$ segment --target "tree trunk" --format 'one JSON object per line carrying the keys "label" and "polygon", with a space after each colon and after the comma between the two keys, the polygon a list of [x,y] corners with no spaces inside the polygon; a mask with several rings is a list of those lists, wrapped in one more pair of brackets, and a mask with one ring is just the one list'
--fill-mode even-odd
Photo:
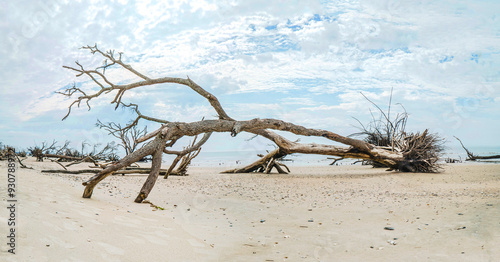
{"label": "tree trunk", "polygon": [[[102,170],[94,169],[84,169],[80,170],[43,170],[40,172],[45,173],[53,173],[72,174],[84,174],[91,173],[96,174],[100,172]],[[113,174],[123,174],[121,175],[128,174],[149,174],[151,171],[151,169],[147,168],[143,169],[121,169],[113,172]],[[166,174],[167,170],[163,169],[159,170],[160,174]]]}
{"label": "tree trunk", "polygon": [[146,199],[153,187],[159,175],[159,172],[161,168],[163,149],[163,148],[158,147],[154,154],[153,155],[151,171],[148,177],[138,195],[135,200],[136,203],[140,203],[145,199]]}
{"label": "tree trunk", "polygon": [[165,139],[158,135],[154,140],[147,145],[140,149],[126,156],[117,163],[110,166],[101,171],[96,175],[92,177],[87,181],[82,183],[85,187],[83,195],[83,198],[91,198],[94,187],[101,181],[116,171],[123,168],[128,166],[136,162],[146,156],[151,154],[160,146],[165,144]]}

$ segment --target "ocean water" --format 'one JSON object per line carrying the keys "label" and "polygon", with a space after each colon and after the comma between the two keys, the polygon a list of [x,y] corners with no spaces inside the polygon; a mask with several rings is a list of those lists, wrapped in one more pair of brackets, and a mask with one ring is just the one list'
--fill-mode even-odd
{"label": "ocean water", "polygon": [[[201,152],[192,162],[192,166],[222,166],[226,167],[241,166],[247,165],[261,158],[256,155],[259,154],[267,154],[267,152],[263,150],[262,152],[248,151],[236,151],[214,152]],[[305,166],[309,165],[313,166],[322,165],[326,165],[332,162],[333,160],[327,158],[327,156],[317,155],[295,154],[287,155],[283,161],[286,165],[295,166]]]}
{"label": "ocean water", "polygon": [[[258,154],[264,154],[268,153],[264,150],[258,152],[254,151],[232,151],[210,152],[205,152],[202,150],[198,156],[192,161],[192,166],[205,166],[214,167],[218,166],[227,167],[242,166],[247,165],[259,159]],[[301,154],[292,154],[285,157],[284,163],[289,166],[325,166],[333,162],[332,156]],[[467,157],[465,150],[460,147],[447,147],[442,156],[442,159],[451,158],[464,161]],[[472,146],[467,148],[476,155],[500,155],[500,146],[482,147],[476,147]],[[341,165],[351,165],[355,160],[348,159],[337,162]],[[171,159],[165,159],[166,162],[171,162]]]}
{"label": "ocean water", "polygon": [[[499,155],[500,155],[500,146],[467,146],[467,149],[475,155],[478,156]],[[458,146],[453,146],[455,147],[447,147],[444,153],[442,158],[451,158],[460,160],[464,161],[467,157],[467,153],[466,152],[462,147]]]}

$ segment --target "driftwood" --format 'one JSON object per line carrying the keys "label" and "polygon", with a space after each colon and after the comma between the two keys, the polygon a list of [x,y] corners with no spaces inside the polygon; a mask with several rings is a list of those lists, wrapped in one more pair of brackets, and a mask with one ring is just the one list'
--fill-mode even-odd
{"label": "driftwood", "polygon": [[34,168],[30,167],[29,167],[25,165],[25,164],[21,162],[27,159],[26,158],[22,159],[19,156],[15,151],[15,148],[8,146],[3,146],[0,142],[0,161],[3,160],[15,159],[19,164],[21,168],[32,169]]}
{"label": "driftwood", "polygon": [[[86,174],[90,173],[97,174],[103,170],[93,169],[82,169],[80,170],[43,170],[40,172],[45,173],[53,173],[72,174]],[[149,174],[151,171],[151,169],[124,169],[126,170],[121,169],[121,170],[114,171],[113,174],[123,174],[121,175],[128,174]],[[164,174],[168,171],[164,169],[159,169],[160,174]]]}
{"label": "driftwood", "polygon": [[[278,162],[278,159],[285,157],[287,154],[283,151],[278,148],[264,156],[259,160],[247,166],[230,170],[228,170],[221,173],[239,173],[260,172],[269,174],[274,167],[280,174],[286,174],[291,171],[287,166],[283,164]],[[286,168],[288,172],[283,170],[282,166]]]}
{"label": "driftwood", "polygon": [[[294,153],[317,154],[368,160],[380,163],[394,170],[411,171],[419,171],[418,166],[423,165],[433,166],[435,162],[424,154],[413,152],[416,150],[423,151],[427,149],[414,141],[433,143],[426,132],[406,137],[399,143],[399,147],[394,146],[389,148],[375,145],[365,141],[343,136],[327,130],[313,129],[276,119],[255,119],[243,121],[239,121],[232,118],[227,114],[215,96],[204,89],[189,78],[166,77],[156,78],[151,78],[137,71],[132,67],[122,61],[122,54],[111,51],[104,52],[95,46],[85,46],[84,49],[105,58],[104,65],[91,70],[86,69],[76,61],[77,67],[63,66],[77,73],[77,77],[82,76],[87,76],[100,88],[96,93],[88,94],[76,86],[66,89],[62,94],[70,97],[76,93],[80,95],[69,105],[68,112],[63,120],[69,116],[74,105],[79,105],[84,101],[90,110],[90,101],[106,93],[115,92],[115,97],[111,103],[115,105],[115,109],[121,106],[132,107],[139,116],[135,121],[125,128],[136,125],[139,119],[145,119],[161,123],[161,127],[137,140],[138,143],[149,142],[139,149],[127,155],[115,164],[110,165],[83,183],[85,187],[83,198],[90,198],[96,185],[108,176],[147,156],[152,156],[152,168],[137,197],[134,202],[141,202],[145,200],[152,189],[159,175],[163,153],[175,154],[179,157],[184,152],[176,152],[166,149],[173,145],[177,140],[185,136],[207,135],[213,132],[228,132],[233,138],[242,132],[246,132],[265,137],[275,143],[278,147],[278,151],[273,154],[269,153],[257,164],[247,168],[246,170],[264,169],[267,173],[274,167],[280,172],[281,165],[277,164],[276,159],[285,155]],[[145,116],[139,113],[137,105],[125,104],[121,101],[126,91],[136,88],[165,83],[174,83],[188,87],[206,99],[215,111],[219,119],[205,120],[190,123],[165,121]],[[319,137],[331,142],[337,142],[348,146],[343,147],[326,144],[304,144],[291,141],[270,130],[286,131],[298,135]],[[105,74],[106,69],[116,65],[142,79],[136,82],[121,84],[116,84],[109,80]],[[198,150],[191,146],[192,152]]]}
{"label": "driftwood", "polygon": [[[177,156],[173,161],[171,165],[168,170],[164,176],[165,179],[167,179],[169,175],[185,176],[189,165],[192,160],[199,154],[201,150],[201,146],[211,137],[212,132],[207,132],[209,133],[205,133],[201,140],[196,144],[197,137],[196,135],[194,139],[190,146],[181,151],[173,151],[164,149],[163,152],[169,154],[176,154]],[[177,165],[181,160],[181,162],[175,171],[174,169]]]}
{"label": "driftwood", "polygon": [[454,136],[460,143],[462,147],[466,152],[467,153],[467,157],[466,161],[486,160],[493,159],[500,159],[500,155],[483,156],[479,156],[475,155],[471,152],[464,146],[462,142],[458,137]]}
{"label": "driftwood", "polygon": [[334,161],[328,165],[333,165],[337,163],[337,161],[340,161],[346,159],[342,157],[338,158],[326,158],[329,159],[333,159]]}

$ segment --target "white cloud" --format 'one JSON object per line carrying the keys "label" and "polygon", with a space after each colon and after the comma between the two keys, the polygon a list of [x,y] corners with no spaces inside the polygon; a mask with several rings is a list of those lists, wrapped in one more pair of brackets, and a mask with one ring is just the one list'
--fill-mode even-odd
{"label": "white cloud", "polygon": [[[498,29],[499,19],[495,12],[500,9],[498,1],[459,3],[420,1],[295,1],[293,5],[283,1],[212,1],[208,0],[188,1],[183,0],[156,2],[143,0],[134,3],[125,1],[58,2],[53,15],[46,13],[47,21],[33,25],[35,15],[44,10],[41,6],[22,1],[0,10],[1,59],[0,84],[3,93],[0,109],[9,110],[14,103],[25,114],[21,119],[27,123],[65,108],[69,102],[58,96],[46,95],[74,81],[84,81],[81,88],[91,88],[96,86],[63,70],[61,65],[70,65],[75,59],[90,67],[101,64],[102,59],[77,49],[81,45],[97,43],[102,47],[125,52],[124,61],[151,77],[168,76],[184,77],[188,75],[222,100],[235,117],[252,116],[280,117],[314,125],[321,125],[321,119],[331,117],[330,126],[349,123],[338,120],[358,113],[366,116],[369,103],[359,94],[360,90],[376,103],[387,104],[390,89],[394,88],[394,99],[420,114],[441,115],[454,111],[455,100],[472,97],[482,102],[476,111],[468,113],[467,117],[491,111],[500,96],[498,70],[500,66]],[[141,111],[185,121],[215,114],[206,102],[190,90],[169,85],[132,90],[124,97],[129,101],[141,102]],[[108,70],[109,77],[117,82],[138,81],[137,77],[122,70]],[[263,103],[245,100],[244,94],[257,94],[274,97]],[[106,107],[113,98],[103,98],[92,100],[91,104],[96,110]],[[429,117],[427,124],[437,126],[443,122],[437,117]],[[336,96],[331,100],[321,99],[327,96]]]}
{"label": "white cloud", "polygon": [[280,100],[280,103],[286,105],[304,105],[311,106],[316,104],[316,103],[313,99],[309,98],[305,98],[301,97],[302,98],[292,97],[288,97]]}

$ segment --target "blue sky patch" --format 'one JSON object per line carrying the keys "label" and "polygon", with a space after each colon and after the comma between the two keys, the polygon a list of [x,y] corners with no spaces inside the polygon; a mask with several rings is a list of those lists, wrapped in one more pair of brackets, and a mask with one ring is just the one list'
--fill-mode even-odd
{"label": "blue sky patch", "polygon": [[438,61],[441,63],[450,62],[453,60],[454,56],[446,56]]}

